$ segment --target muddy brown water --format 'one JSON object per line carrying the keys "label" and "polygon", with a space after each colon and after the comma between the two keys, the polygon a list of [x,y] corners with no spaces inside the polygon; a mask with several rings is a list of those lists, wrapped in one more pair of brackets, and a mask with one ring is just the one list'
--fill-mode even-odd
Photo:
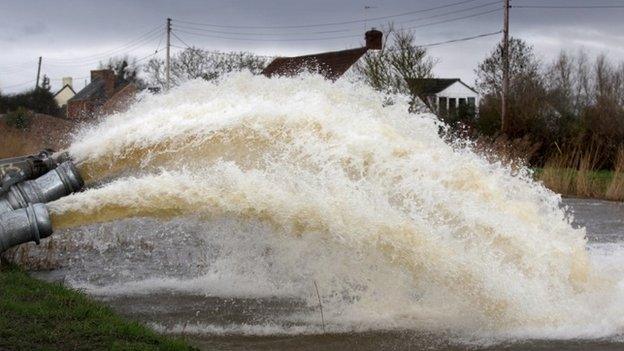
{"label": "muddy brown water", "polygon": [[[49,281],[62,281],[74,287],[82,288],[126,317],[143,322],[163,332],[181,335],[195,345],[206,350],[482,350],[624,350],[624,335],[593,339],[542,340],[522,339],[497,340],[486,342],[448,334],[408,330],[335,331],[323,333],[318,311],[303,300],[285,295],[248,297],[235,293],[237,289],[250,289],[235,282],[208,293],[200,287],[210,283],[210,279],[195,281],[214,261],[206,260],[200,251],[192,249],[203,246],[202,240],[188,233],[203,229],[201,223],[173,227],[180,231],[171,240],[172,225],[164,226],[152,220],[133,220],[78,229],[69,234],[63,234],[56,245],[61,248],[73,241],[83,241],[101,232],[114,232],[115,242],[95,240],[81,246],[81,252],[65,251],[58,260],[59,269],[31,273]],[[619,250],[620,246],[624,248],[624,204],[604,201],[580,199],[566,199],[565,203],[575,216],[574,226],[586,226],[590,250],[615,250],[614,262],[624,262]],[[162,275],[191,280],[185,289],[177,289],[175,285],[183,280],[153,281],[155,288],[143,289],[153,277]],[[228,248],[225,237],[219,249],[221,253]],[[147,234],[139,235],[147,227],[152,229]],[[135,286],[130,282],[138,280],[144,283]],[[236,250],[245,249],[239,242]]]}

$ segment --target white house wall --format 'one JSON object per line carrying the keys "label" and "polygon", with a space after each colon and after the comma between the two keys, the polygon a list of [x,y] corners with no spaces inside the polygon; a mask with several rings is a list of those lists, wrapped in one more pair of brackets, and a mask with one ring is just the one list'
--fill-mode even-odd
{"label": "white house wall", "polygon": [[71,90],[65,87],[64,89],[57,94],[54,98],[59,106],[62,107],[62,106],[67,104],[67,101],[75,95]]}
{"label": "white house wall", "polygon": [[463,98],[474,97],[478,104],[478,96],[475,92],[468,88],[464,84],[457,82],[451,85],[444,90],[436,94],[438,97],[457,98]]}

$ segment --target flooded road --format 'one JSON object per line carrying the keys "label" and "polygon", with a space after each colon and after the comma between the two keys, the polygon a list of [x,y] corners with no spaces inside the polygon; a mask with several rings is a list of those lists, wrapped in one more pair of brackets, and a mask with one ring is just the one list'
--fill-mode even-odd
{"label": "flooded road", "polygon": [[[232,226],[225,223],[213,227],[210,239],[192,234],[206,230],[200,222],[191,225],[186,221],[161,223],[151,220],[139,219],[87,227],[59,236],[82,242],[80,251],[62,250],[63,245],[70,245],[70,239],[55,242],[64,254],[57,263],[65,268],[32,273],[47,280],[60,280],[75,287],[82,288],[124,316],[141,321],[162,332],[183,336],[202,349],[211,350],[430,350],[496,349],[521,350],[621,350],[624,346],[624,336],[569,338],[565,336],[533,339],[520,337],[482,337],[485,332],[473,336],[442,331],[428,332],[398,328],[378,328],[367,324],[329,322],[324,333],[320,312],[313,299],[301,299],[296,288],[287,286],[274,291],[275,284],[262,284],[252,281],[254,276],[262,281],[266,262],[257,262],[257,267],[241,264],[245,255],[264,255],[273,248],[268,240],[266,246],[257,247],[256,241],[230,240],[227,235],[217,235]],[[566,199],[567,210],[575,215],[573,225],[587,227],[588,249],[593,260],[611,275],[624,276],[624,203],[579,199]],[[93,240],[87,245],[84,241],[109,231],[118,238],[115,243]],[[265,235],[263,226],[255,226],[246,234]],[[202,256],[208,246],[215,249],[215,258]],[[146,233],[137,237],[139,230]]]}

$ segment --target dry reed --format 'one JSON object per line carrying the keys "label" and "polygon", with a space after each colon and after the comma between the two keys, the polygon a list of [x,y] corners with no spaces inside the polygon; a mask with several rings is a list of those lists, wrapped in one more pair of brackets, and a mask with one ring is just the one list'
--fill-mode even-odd
{"label": "dry reed", "polygon": [[624,201],[624,146],[621,146],[618,151],[617,158],[615,165],[614,174],[611,182],[606,192],[606,198],[610,200]]}
{"label": "dry reed", "polygon": [[548,159],[539,178],[548,188],[558,193],[565,195],[572,195],[575,191],[575,172],[569,167],[576,163],[576,153],[561,153],[553,156]]}

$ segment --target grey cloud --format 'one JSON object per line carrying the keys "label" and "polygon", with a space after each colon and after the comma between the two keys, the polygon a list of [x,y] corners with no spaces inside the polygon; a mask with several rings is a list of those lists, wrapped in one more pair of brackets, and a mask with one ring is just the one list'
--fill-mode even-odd
{"label": "grey cloud", "polygon": [[[363,22],[326,27],[277,30],[262,30],[263,33],[274,33],[278,36],[248,36],[253,38],[276,39],[299,38],[324,38],[345,34],[354,34],[351,38],[339,39],[288,41],[255,40],[245,41],[217,38],[241,36],[195,30],[202,35],[184,34],[178,20],[234,26],[266,26],[337,22],[384,16],[458,2],[458,0],[315,0],[303,1],[281,0],[266,1],[248,0],[213,1],[195,0],[174,1],[156,0],[110,0],[106,1],[84,0],[20,0],[0,0],[0,88],[25,81],[31,76],[31,64],[40,55],[44,57],[44,72],[53,78],[65,76],[85,77],[94,64],[84,61],[82,66],[59,65],[55,60],[76,59],[117,48],[157,26],[163,27],[167,17],[172,17],[179,36],[188,44],[216,50],[248,50],[271,55],[290,55],[347,48],[362,44]],[[607,50],[614,61],[624,59],[624,24],[621,20],[624,10],[539,10],[512,8],[511,25],[512,35],[528,40],[547,62],[561,49],[574,51],[582,47],[594,53]],[[430,52],[441,59],[436,71],[439,76],[459,76],[469,82],[474,80],[473,67],[488,54],[499,38],[490,37],[459,44],[437,47]],[[414,32],[419,43],[429,43],[500,30],[502,24],[501,13],[491,13],[471,18],[416,28]],[[496,8],[497,4],[487,5],[493,0],[475,0],[469,3],[439,10],[392,18],[395,23],[406,22],[403,27],[417,26]],[[158,44],[159,37],[128,53],[140,57],[153,52]],[[586,5],[584,0],[548,0],[549,5]],[[483,7],[429,20],[426,16],[433,16],[454,10],[468,9],[477,6]],[[197,27],[228,32],[247,32],[254,29],[211,27]],[[537,0],[512,0],[513,5],[542,4],[546,2]],[[367,21],[368,26],[379,26],[387,24],[389,19]],[[12,67],[8,73],[3,71],[3,66],[24,68],[24,77]],[[311,31],[348,30],[334,34],[315,34]],[[594,0],[605,4],[618,3],[610,0]],[[364,12],[364,5],[375,7]],[[174,39],[174,44],[183,47],[182,43]],[[303,35],[284,34],[296,32]]]}

